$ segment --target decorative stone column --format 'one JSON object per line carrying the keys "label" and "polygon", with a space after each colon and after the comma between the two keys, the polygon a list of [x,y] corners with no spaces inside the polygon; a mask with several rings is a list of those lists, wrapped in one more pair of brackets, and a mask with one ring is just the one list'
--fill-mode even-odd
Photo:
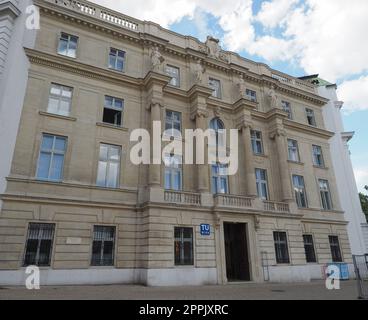
{"label": "decorative stone column", "polygon": [[154,153],[161,158],[161,145],[157,145],[153,143],[154,131],[154,122],[158,121],[161,122],[160,135],[160,140],[162,136],[162,111],[164,103],[163,102],[163,91],[164,87],[168,84],[171,78],[169,76],[161,74],[156,72],[150,71],[147,75],[144,80],[144,85],[146,90],[147,96],[147,103],[146,108],[150,113],[150,119],[149,123],[150,127],[151,145],[150,144],[151,152],[151,163],[149,166],[149,179],[148,184],[150,188],[161,188],[161,168],[162,160],[159,165],[154,163]]}
{"label": "decorative stone column", "polygon": [[252,110],[256,109],[257,105],[256,103],[246,100],[248,99],[241,98],[235,105],[235,110],[238,111],[237,120],[237,127],[241,132],[242,137],[241,139],[242,143],[242,147],[244,150],[244,162],[245,170],[246,190],[246,196],[256,198],[257,194],[255,172],[255,168],[253,164],[253,151],[251,141],[252,120],[251,113]]}
{"label": "decorative stone column", "polygon": [[276,145],[278,159],[278,163],[281,182],[282,200],[286,202],[292,202],[293,200],[291,185],[290,179],[291,179],[288,166],[287,152],[286,139],[286,134],[283,128],[280,127],[270,134],[270,138],[275,141]]}
{"label": "decorative stone column", "polygon": [[[188,95],[190,96],[191,104],[191,119],[195,121],[195,129],[200,129],[204,131],[208,130],[208,116],[209,114],[207,110],[207,98],[212,95],[212,91],[210,88],[197,84],[196,84],[189,90]],[[197,190],[202,194],[208,194],[210,193],[208,155],[208,144],[205,144],[204,153],[205,163],[197,165],[198,174],[197,179]]]}
{"label": "decorative stone column", "polygon": [[251,125],[246,123],[241,128],[242,132],[242,136],[244,151],[245,159],[246,181],[246,188],[247,196],[250,197],[256,197],[257,195],[256,185],[255,170],[253,163],[253,154],[251,142]]}

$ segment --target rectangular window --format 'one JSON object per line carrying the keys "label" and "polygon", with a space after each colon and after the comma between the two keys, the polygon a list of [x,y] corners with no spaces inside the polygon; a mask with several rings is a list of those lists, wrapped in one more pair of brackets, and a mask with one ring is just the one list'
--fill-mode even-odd
{"label": "rectangular window", "polygon": [[282,101],[282,107],[284,111],[288,114],[288,119],[291,120],[293,119],[291,105],[290,103],[286,101]]}
{"label": "rectangular window", "polygon": [[300,162],[299,151],[298,147],[298,143],[296,140],[288,139],[288,157],[289,161],[298,162]]}
{"label": "rectangular window", "polygon": [[165,69],[165,73],[172,78],[169,84],[176,87],[180,87],[180,69],[176,67],[168,65],[166,65]]}
{"label": "rectangular window", "polygon": [[322,205],[322,208],[325,210],[332,210],[333,207],[332,204],[331,196],[330,191],[329,184],[327,180],[324,180],[320,179],[319,182],[320,193]]}
{"label": "rectangular window", "polygon": [[213,97],[221,99],[221,82],[218,80],[211,78],[209,78],[209,86],[213,91],[212,95]]}
{"label": "rectangular window", "polygon": [[306,258],[307,263],[315,263],[317,262],[314,245],[313,236],[311,235],[303,235],[304,246],[305,250]]}
{"label": "rectangular window", "polygon": [[91,266],[114,266],[114,259],[115,237],[115,227],[101,226],[94,226],[93,237],[92,253]]}
{"label": "rectangular window", "polygon": [[215,194],[228,194],[229,192],[228,177],[228,167],[227,165],[219,164],[215,164],[217,165],[212,165],[212,193]]}
{"label": "rectangular window", "polygon": [[323,156],[323,152],[321,146],[319,146],[313,145],[313,164],[316,166],[320,167],[324,167],[325,165]]}
{"label": "rectangular window", "polygon": [[258,196],[260,198],[263,200],[267,200],[269,199],[268,190],[268,186],[267,171],[263,169],[257,169],[255,170],[256,178],[256,184]]}
{"label": "rectangular window", "polygon": [[54,235],[55,226],[54,224],[50,224],[30,223],[29,226],[27,236],[25,253],[24,260],[24,266],[28,266],[33,265],[37,266],[42,267],[50,266]]}
{"label": "rectangular window", "polygon": [[316,126],[316,122],[314,110],[307,108],[306,110],[307,120],[308,124],[312,126]]}
{"label": "rectangular window", "polygon": [[296,200],[297,204],[299,208],[307,208],[308,206],[307,202],[307,198],[304,180],[304,177],[296,175],[294,175],[293,178],[293,183]]}
{"label": "rectangular window", "polygon": [[43,134],[38,163],[37,170],[37,178],[42,180],[57,181],[61,181],[63,177],[64,158],[66,150],[67,142],[67,138],[47,134]]}
{"label": "rectangular window", "polygon": [[338,236],[329,236],[330,250],[331,248],[332,261],[336,263],[338,263],[343,262]]}
{"label": "rectangular window", "polygon": [[169,134],[172,137],[178,137],[179,135],[179,131],[181,135],[181,113],[168,110],[166,110],[165,127],[165,134]]}
{"label": "rectangular window", "polygon": [[48,107],[47,111],[50,113],[65,116],[70,116],[73,89],[70,87],[65,86],[53,83],[51,85]]}
{"label": "rectangular window", "polygon": [[61,33],[61,35],[59,39],[58,54],[73,58],[76,58],[77,47],[78,43],[78,38],[79,37],[64,33]]}
{"label": "rectangular window", "polygon": [[121,72],[124,71],[125,65],[125,58],[126,54],[124,51],[112,48],[110,48],[109,59],[109,68],[112,69],[116,70]]}
{"label": "rectangular window", "polygon": [[193,243],[193,228],[175,227],[175,266],[181,266],[192,265],[194,264]]}
{"label": "rectangular window", "polygon": [[121,99],[116,98],[109,96],[105,96],[105,103],[103,115],[103,122],[106,123],[111,124],[115,126],[122,126],[122,121],[123,121],[122,117],[124,106],[124,101]]}
{"label": "rectangular window", "polygon": [[289,264],[290,262],[289,254],[288,250],[287,235],[285,232],[274,232],[274,241],[276,257],[276,262],[279,264]]}
{"label": "rectangular window", "polygon": [[182,190],[182,157],[177,155],[165,155],[165,189],[168,190]]}
{"label": "rectangular window", "polygon": [[259,155],[260,155],[264,153],[263,148],[262,136],[262,132],[252,130],[251,133],[251,137],[252,147],[254,154]]}
{"label": "rectangular window", "polygon": [[253,102],[257,102],[257,96],[256,91],[250,90],[251,89],[246,89],[246,95],[249,100]]}
{"label": "rectangular window", "polygon": [[98,169],[97,178],[97,185],[101,187],[115,188],[119,188],[120,173],[121,151],[121,147],[117,146],[109,145],[105,144],[101,144],[100,149]]}

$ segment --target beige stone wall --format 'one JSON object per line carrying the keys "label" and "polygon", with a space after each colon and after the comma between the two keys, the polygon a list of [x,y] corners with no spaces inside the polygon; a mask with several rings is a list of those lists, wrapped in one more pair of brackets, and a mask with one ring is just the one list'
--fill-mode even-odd
{"label": "beige stone wall", "polygon": [[[173,88],[157,81],[150,91],[144,83],[150,64],[149,55],[153,40],[133,40],[138,35],[122,37],[93,29],[87,26],[42,14],[41,29],[38,34],[35,52],[28,53],[32,58],[27,91],[12,166],[0,219],[0,269],[17,269],[21,267],[28,223],[40,221],[57,224],[51,267],[55,269],[88,269],[90,263],[93,225],[103,224],[117,226],[115,268],[152,269],[174,268],[174,226],[189,226],[194,228],[194,268],[218,268],[218,283],[226,282],[222,223],[228,221],[248,224],[252,277],[256,281],[262,281],[261,254],[266,251],[271,265],[275,265],[273,231],[287,231],[291,265],[306,265],[302,234],[313,234],[319,263],[323,264],[332,260],[327,235],[338,235],[345,262],[352,262],[344,219],[340,207],[328,143],[331,133],[324,130],[320,98],[311,93],[279,84],[278,99],[290,101],[295,121],[288,121],[285,114],[271,108],[268,97],[272,71],[268,67],[242,59],[234,54],[230,55],[233,69],[210,58],[206,60],[205,86],[209,76],[221,81],[222,99],[201,97],[190,99],[188,92],[194,84],[193,66],[197,57],[202,57],[198,51],[186,56],[185,48],[176,47],[182,54],[162,50],[166,63],[180,68],[181,88]],[[163,124],[166,110],[182,112],[182,129],[196,129],[196,121],[191,118],[191,113],[202,102],[208,115],[204,120],[207,128],[212,118],[219,116],[227,129],[237,128],[240,116],[245,114],[242,126],[262,131],[265,154],[246,159],[242,132],[239,132],[239,173],[229,178],[230,194],[248,196],[246,173],[247,167],[267,169],[270,201],[283,201],[286,187],[293,195],[292,174],[304,175],[309,205],[309,209],[297,209],[294,201],[290,202],[290,213],[267,213],[260,209],[228,208],[221,213],[208,202],[194,208],[180,204],[174,205],[161,201],[139,201],[138,193],[148,194],[149,166],[135,166],[130,162],[129,153],[133,144],[129,140],[131,131],[137,128],[150,128],[152,111],[147,109],[158,95],[162,107],[159,112]],[[35,179],[41,141],[43,133],[65,136],[68,140],[62,183],[41,182]],[[100,142],[122,146],[120,187],[115,190],[96,187],[96,179]],[[51,82],[73,87],[73,98],[70,117],[61,117],[46,113]],[[125,104],[122,129],[101,124],[105,94],[124,99]],[[61,31],[79,36],[78,52],[76,60],[57,55],[58,39]],[[298,141],[301,163],[287,163],[284,170],[280,170],[280,154],[287,154],[287,149],[278,151],[279,141],[286,142],[287,137]],[[240,73],[248,74],[247,87],[257,92],[258,105],[243,101],[239,112],[236,103],[240,97],[236,85]],[[124,74],[107,70],[109,47],[125,50],[127,54]],[[198,167],[183,165],[183,190],[197,192],[199,187]],[[318,183],[319,178],[328,179],[330,186],[334,210],[322,212]],[[314,168],[312,161],[312,144],[322,145],[326,169]],[[160,30],[161,36],[169,41],[167,46],[198,42],[192,39],[184,40],[171,32]],[[315,110],[317,129],[306,125],[305,107]],[[208,237],[201,236],[198,229],[201,222],[212,225],[212,234]],[[68,245],[68,238],[81,238],[80,245]],[[164,169],[161,165],[161,183],[158,187],[164,188]],[[210,166],[205,177],[210,184]]]}

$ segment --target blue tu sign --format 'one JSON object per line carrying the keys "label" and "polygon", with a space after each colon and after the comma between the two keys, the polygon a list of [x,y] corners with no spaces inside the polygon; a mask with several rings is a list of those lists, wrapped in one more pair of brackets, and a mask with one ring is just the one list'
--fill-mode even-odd
{"label": "blue tu sign", "polygon": [[201,224],[200,228],[200,232],[202,236],[210,236],[211,232],[211,228],[209,224]]}

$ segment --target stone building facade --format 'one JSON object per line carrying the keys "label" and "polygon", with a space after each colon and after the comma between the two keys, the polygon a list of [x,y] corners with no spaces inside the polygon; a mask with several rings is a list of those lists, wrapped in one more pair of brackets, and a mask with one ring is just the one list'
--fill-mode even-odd
{"label": "stone building facade", "polygon": [[[217,40],[210,37],[203,43],[194,38],[173,33],[152,22],[143,22],[86,1],[33,0],[40,9],[41,23],[34,45],[24,47],[29,63],[27,87],[10,172],[7,176],[0,218],[0,284],[24,284],[26,265],[41,266],[41,284],[141,283],[148,285],[180,285],[225,284],[231,281],[307,281],[323,278],[323,265],[334,262],[352,263],[347,227],[337,190],[329,143],[335,132],[326,130],[322,110],[329,100],[319,95],[314,85],[271,69],[266,65],[247,60],[234,53],[223,51]],[[136,143],[130,141],[131,132],[138,127],[153,131],[153,121],[160,121],[168,129],[205,129],[212,127],[239,130],[239,171],[235,176],[222,176],[218,166],[202,165],[133,165],[129,152]]]}

